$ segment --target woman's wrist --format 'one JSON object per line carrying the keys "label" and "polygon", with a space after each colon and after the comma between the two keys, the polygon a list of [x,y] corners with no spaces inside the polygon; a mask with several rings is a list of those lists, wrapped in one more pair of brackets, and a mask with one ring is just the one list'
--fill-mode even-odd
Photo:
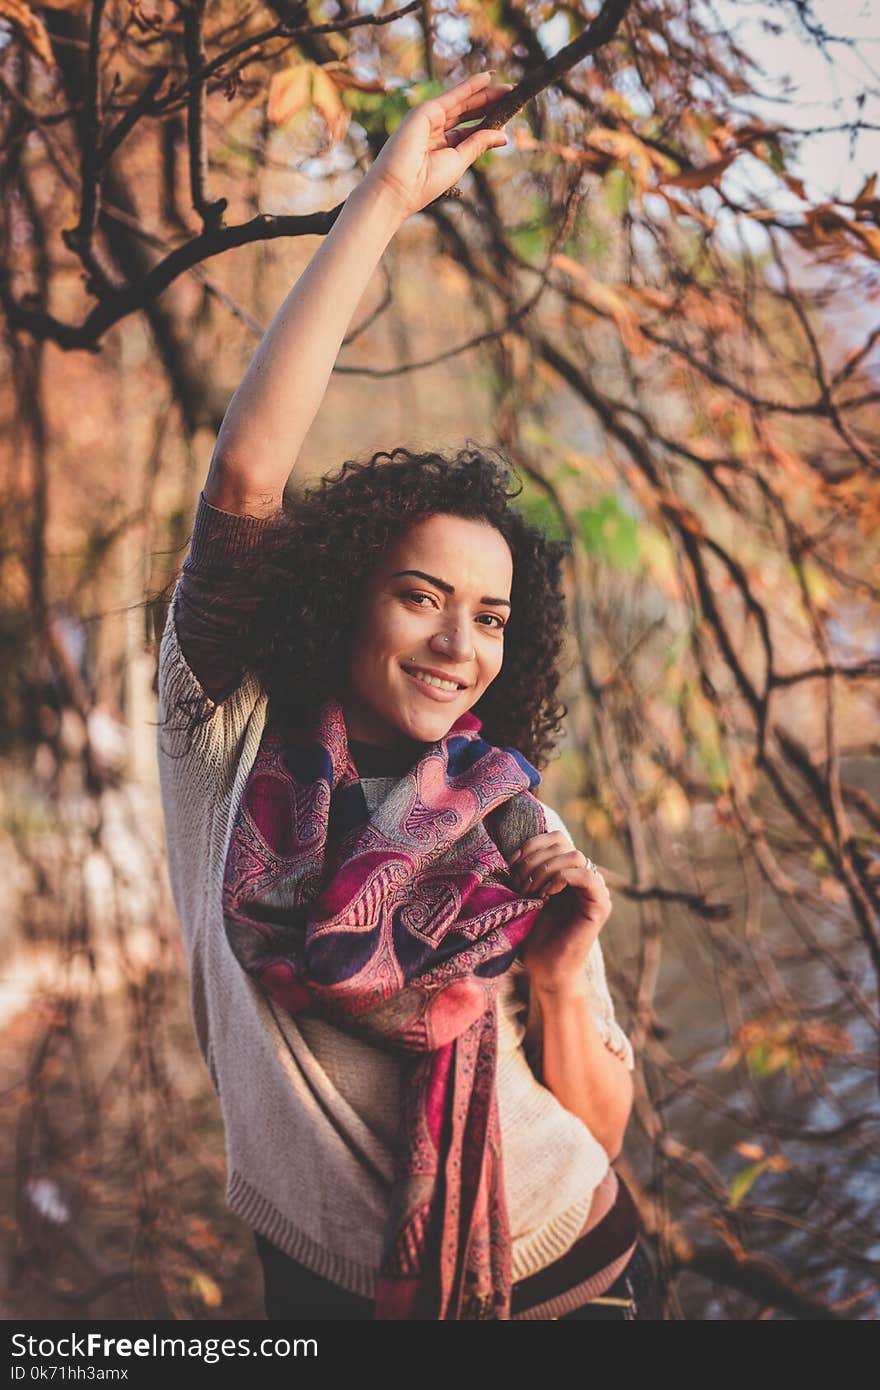
{"label": "woman's wrist", "polygon": [[582,1003],[589,999],[588,985],[582,970],[574,975],[569,974],[558,979],[529,971],[530,988],[536,998],[542,1001],[546,999],[552,1006],[571,1001]]}
{"label": "woman's wrist", "polygon": [[350,203],[360,216],[365,216],[375,223],[383,236],[389,241],[407,219],[409,212],[403,205],[401,199],[386,182],[368,173],[349,195],[346,201],[346,208]]}

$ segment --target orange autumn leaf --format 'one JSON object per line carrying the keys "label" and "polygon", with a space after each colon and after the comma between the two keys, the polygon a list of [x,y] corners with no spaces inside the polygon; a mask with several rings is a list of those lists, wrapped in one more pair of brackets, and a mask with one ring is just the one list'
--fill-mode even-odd
{"label": "orange autumn leaf", "polygon": [[791,484],[797,488],[808,492],[817,490],[817,482],[815,475],[808,462],[791,449],[779,442],[765,426],[761,432],[761,442],[768,456],[786,475]]}
{"label": "orange autumn leaf", "polygon": [[748,1020],[736,1032],[730,1046],[718,1064],[720,1070],[726,1071],[741,1061],[746,1061],[755,1075],[768,1076],[783,1069],[797,1076],[804,1070],[818,1076],[829,1056],[849,1056],[854,1050],[853,1042],[845,1030],[835,1025],[812,1021],[803,1021],[772,1011],[762,1018]]}
{"label": "orange autumn leaf", "polygon": [[754,208],[746,210],[746,215],[758,222],[767,221],[774,221],[778,219],[779,214],[777,210],[770,208]]}
{"label": "orange autumn leaf", "polygon": [[722,122],[715,113],[704,111],[696,112],[685,109],[680,115],[680,127],[683,134],[700,141],[708,156],[713,160],[721,157],[723,153],[723,144],[733,135],[730,126]]}
{"label": "orange autumn leaf", "polygon": [[0,17],[6,20],[18,30],[33,53],[49,67],[54,66],[55,62],[48,33],[42,20],[21,0],[0,0]]}
{"label": "orange autumn leaf", "polygon": [[662,178],[663,185],[691,189],[699,189],[711,184],[714,185],[741,151],[733,150],[720,159],[690,170],[686,170],[680,173]]}
{"label": "orange autumn leaf", "polygon": [[656,495],[664,511],[668,514],[674,516],[678,524],[686,531],[698,538],[704,538],[706,534],[703,524],[699,517],[688,504],[675,494],[665,489],[660,489]]}
{"label": "orange autumn leaf", "polygon": [[651,172],[657,170],[664,175],[674,173],[675,164],[671,159],[642,142],[634,132],[595,126],[589,132],[582,147],[537,139],[520,127],[514,128],[514,143],[519,150],[542,150],[555,155],[567,163],[579,163],[601,175],[614,167],[625,167],[634,180],[636,196],[652,187]]}
{"label": "orange autumn leaf", "polygon": [[644,357],[650,352],[651,346],[642,334],[637,314],[631,305],[627,304],[615,288],[598,280],[580,263],[562,253],[557,253],[552,259],[554,265],[565,272],[579,284],[590,304],[609,315],[613,320],[628,351],[634,355]]}
{"label": "orange autumn leaf", "polygon": [[272,123],[281,125],[303,111],[312,109],[318,112],[326,124],[331,139],[335,142],[343,139],[351,117],[341,101],[339,89],[333,76],[321,65],[309,62],[302,62],[274,75],[270,83],[267,114]]}
{"label": "orange autumn leaf", "polygon": [[341,64],[332,63],[324,65],[324,72],[333,72],[333,81],[337,88],[383,95],[387,95],[390,89],[386,83],[380,78],[369,79],[359,78],[349,71]]}
{"label": "orange autumn leaf", "polygon": [[655,190],[657,194],[664,198],[670,208],[680,215],[692,218],[698,222],[708,230],[714,230],[717,224],[716,219],[669,193],[661,187]]}
{"label": "orange autumn leaf", "polygon": [[638,200],[645,191],[653,191],[658,181],[663,182],[674,173],[675,165],[672,159],[643,142],[633,131],[598,127],[592,127],[587,137],[587,143],[592,149],[612,156],[615,165],[626,168],[635,183],[635,195]]}
{"label": "orange autumn leaf", "polygon": [[735,1151],[743,1157],[756,1162],[765,1159],[765,1151],[760,1144],[744,1141],[734,1144]]}
{"label": "orange autumn leaf", "polygon": [[545,151],[553,154],[566,163],[578,163],[593,170],[596,174],[603,174],[615,166],[615,160],[610,152],[601,152],[584,148],[577,148],[571,145],[540,140],[533,136],[520,125],[512,129],[514,146],[521,151]]}
{"label": "orange autumn leaf", "polygon": [[807,196],[804,184],[802,180],[792,175],[786,173],[782,175],[783,180],[790,190],[804,201],[807,201]]}
{"label": "orange autumn leaf", "polygon": [[843,884],[836,878],[831,875],[824,875],[819,882],[819,889],[820,895],[824,900],[835,903],[844,903],[847,899],[847,893]]}
{"label": "orange autumn leaf", "polygon": [[222,1245],[220,1238],[204,1218],[197,1217],[190,1219],[188,1231],[189,1241],[196,1249],[219,1250]]}
{"label": "orange autumn leaf", "polygon": [[634,299],[648,307],[653,308],[663,313],[671,312],[676,305],[673,296],[652,286],[638,286],[622,285],[617,288],[629,297]]}
{"label": "orange autumn leaf", "polygon": [[880,228],[869,227],[862,223],[847,218],[828,203],[806,210],[804,226],[791,228],[791,235],[805,248],[821,252],[821,259],[826,261],[839,260],[859,251],[880,261]]}
{"label": "orange autumn leaf", "polygon": [[875,173],[868,178],[860,191],[852,201],[852,206],[860,211],[869,212],[875,220],[880,220],[880,200],[876,195],[877,174]]}

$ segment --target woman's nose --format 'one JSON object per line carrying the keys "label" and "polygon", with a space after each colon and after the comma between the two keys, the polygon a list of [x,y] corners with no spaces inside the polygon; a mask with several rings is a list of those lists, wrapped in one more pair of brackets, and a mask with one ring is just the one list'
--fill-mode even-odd
{"label": "woman's nose", "polygon": [[471,637],[464,625],[452,623],[436,634],[432,640],[434,650],[456,660],[465,660],[473,657],[473,645]]}

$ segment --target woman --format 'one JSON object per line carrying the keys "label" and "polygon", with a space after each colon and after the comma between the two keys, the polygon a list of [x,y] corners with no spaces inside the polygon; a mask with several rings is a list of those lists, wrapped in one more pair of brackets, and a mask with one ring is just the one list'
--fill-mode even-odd
{"label": "woman", "polygon": [[561,819],[532,794],[560,717],[555,698],[565,613],[559,574],[562,553],[508,507],[507,470],[472,449],[451,460],[397,450],[323,480],[291,509],[282,494],[363,288],[396,227],[448,188],[502,133],[457,131],[504,91],[481,74],[414,109],[388,143],[270,325],[224,418],[162,640],[159,759],[171,882],[186,941],[195,1030],[225,1114],[229,1204],[255,1231],[269,1317],[510,1319],[660,1316],[630,1197],[610,1164],[620,1151],[632,1101],[632,1047],[614,1018],[598,937],[612,907],[601,873],[575,848]]}

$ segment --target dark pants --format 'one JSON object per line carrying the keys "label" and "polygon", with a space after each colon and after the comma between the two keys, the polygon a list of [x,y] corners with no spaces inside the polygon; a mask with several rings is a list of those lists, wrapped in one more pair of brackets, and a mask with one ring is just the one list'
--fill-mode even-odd
{"label": "dark pants", "polygon": [[[263,1269],[266,1318],[270,1320],[373,1320],[374,1300],[351,1293],[310,1271],[255,1232],[255,1242]],[[601,1297],[631,1300],[631,1305],[623,1307],[593,1302],[562,1316],[559,1320],[663,1320],[662,1303],[651,1263],[640,1242],[626,1268],[614,1284]]]}

